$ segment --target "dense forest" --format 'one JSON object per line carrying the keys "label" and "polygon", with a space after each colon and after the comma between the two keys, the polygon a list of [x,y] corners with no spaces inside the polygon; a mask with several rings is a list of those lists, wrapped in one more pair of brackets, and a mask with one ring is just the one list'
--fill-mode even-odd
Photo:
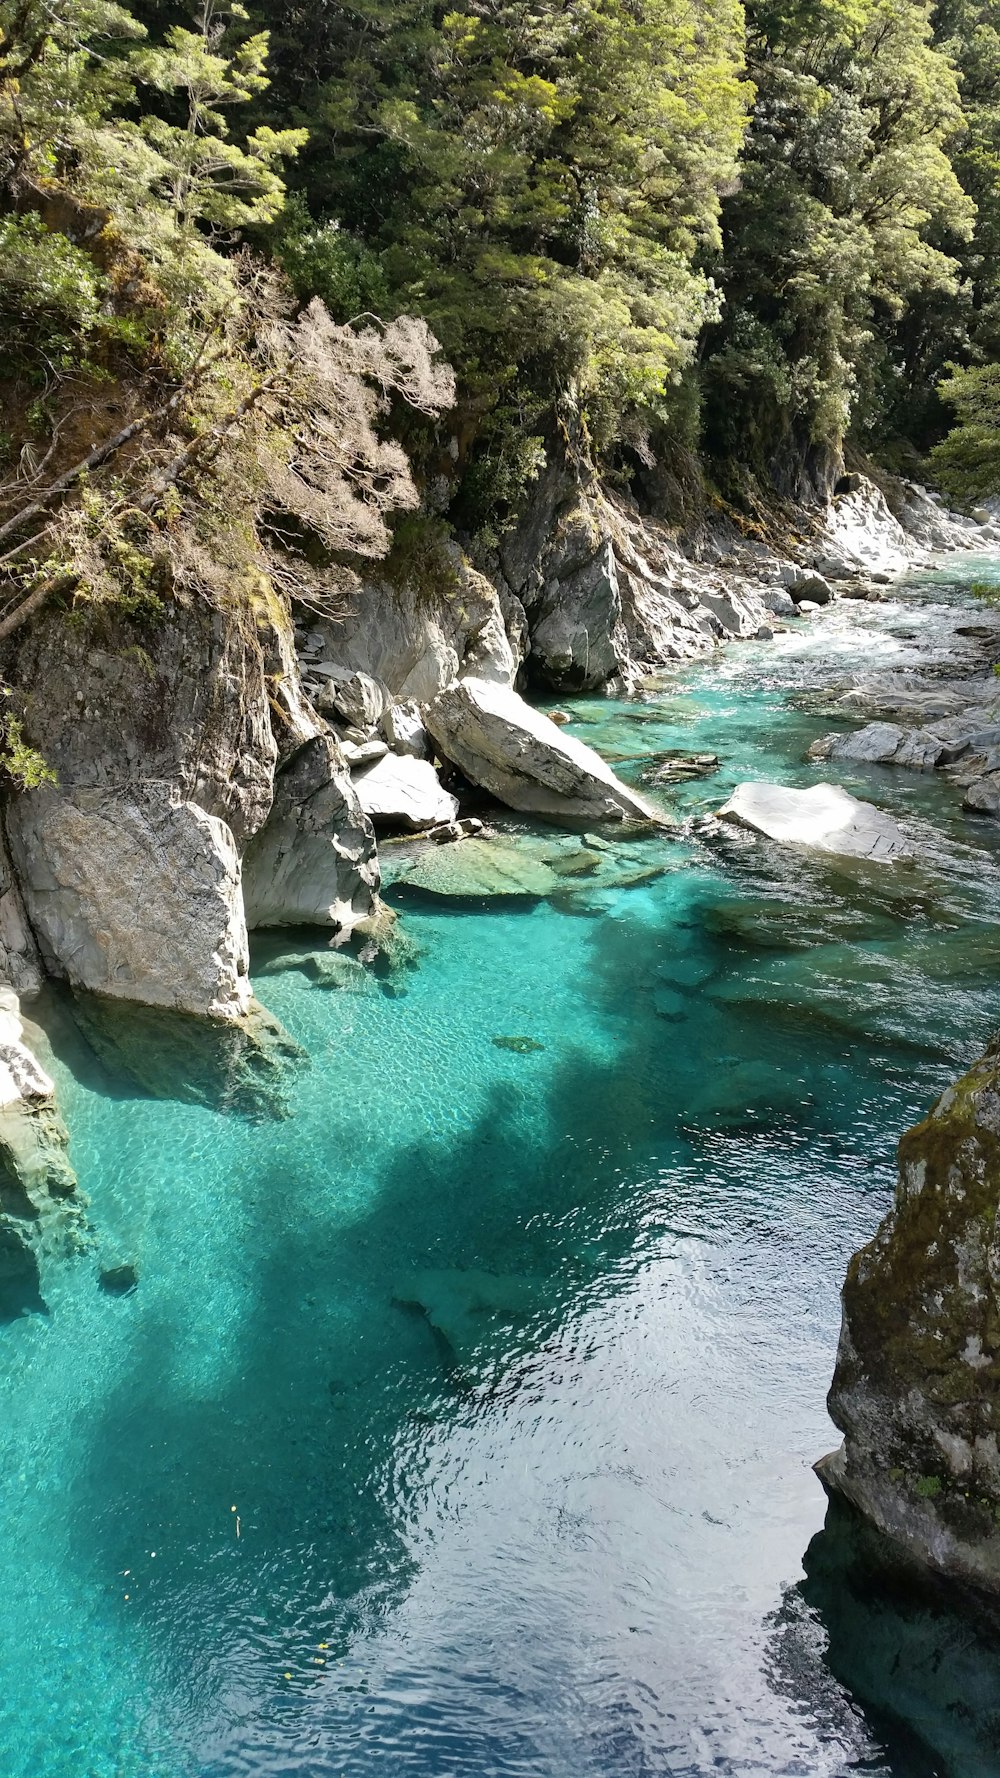
{"label": "dense forest", "polygon": [[[349,553],[384,554],[397,514],[418,525],[487,552],[553,453],[631,485],[673,517],[710,498],[740,515],[772,500],[829,495],[852,452],[898,472],[932,475],[958,499],[990,491],[1000,460],[1000,4],[964,0],[730,0],[487,0],[449,11],[430,0],[286,0],[252,9],[205,0],[195,12],[143,0],[1,0],[0,15],[0,285],[4,402],[0,634],[67,586],[155,603],[167,578],[239,569],[308,599]],[[190,520],[186,560],[175,535]]]}

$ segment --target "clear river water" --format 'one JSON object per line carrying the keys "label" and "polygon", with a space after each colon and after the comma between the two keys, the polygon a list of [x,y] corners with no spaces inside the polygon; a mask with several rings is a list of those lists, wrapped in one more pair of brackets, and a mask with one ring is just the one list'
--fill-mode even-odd
{"label": "clear river water", "polygon": [[[254,954],[258,994],[309,1054],[288,1082],[289,1117],[257,1121],[136,1092],[69,1042],[56,1041],[58,1084],[99,1247],[46,1276],[48,1311],[0,1326],[0,1778],[741,1778],[750,1774],[978,1778],[1000,1772],[1000,1655],[972,1628],[878,1580],[851,1524],[828,1509],[810,1466],[837,1438],[825,1412],[846,1262],[890,1204],[896,1139],[1000,1024],[1000,837],[933,775],[838,766],[835,778],[896,812],[921,844],[920,863],[872,871],[712,834],[615,842],[634,879],[611,888],[567,876],[565,893],[537,903],[446,901],[395,889],[416,966],[348,989],[321,987],[301,966],[317,935],[268,940]],[[958,560],[877,606],[840,603],[772,643],[733,646],[633,703],[570,699],[576,729],[636,784],[651,755],[673,748],[719,754],[716,774],[662,794],[679,817],[713,809],[741,778],[816,781],[805,747],[830,726],[814,696],[873,668],[918,665],[946,643],[972,578],[1000,580],[1000,564]],[[116,1299],[97,1288],[98,1262],[135,1262],[139,1289]]]}

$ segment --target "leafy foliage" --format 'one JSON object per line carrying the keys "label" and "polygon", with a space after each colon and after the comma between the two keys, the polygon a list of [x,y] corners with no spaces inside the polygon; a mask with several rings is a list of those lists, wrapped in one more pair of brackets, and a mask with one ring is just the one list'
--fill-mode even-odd
{"label": "leafy foliage", "polygon": [[[463,492],[472,522],[472,480],[488,485],[484,460],[498,470],[494,488],[517,495],[538,456],[534,446],[543,413],[556,412],[589,451],[609,451],[630,415],[657,413],[719,301],[701,260],[718,242],[719,194],[733,181],[750,90],[742,76],[742,14],[737,0],[577,0],[571,7],[514,0],[439,13],[425,0],[392,0],[291,16],[278,44],[278,90],[311,126],[303,172],[313,214],[341,223],[374,253],[393,308],[424,314],[461,374],[463,406],[475,434],[480,463]],[[319,65],[320,80],[305,84],[300,70]]]}
{"label": "leafy foliage", "polygon": [[[451,524],[489,549],[553,453],[628,479],[660,462],[689,489],[701,454],[724,491],[771,487],[797,496],[830,491],[848,434],[893,462],[912,463],[943,434],[949,402],[959,423],[930,459],[953,494],[971,497],[995,479],[996,361],[1000,344],[1000,0],[811,0],[688,0],[389,0],[249,0],[181,0],[168,10],[140,0],[0,0],[0,334],[7,353],[13,479],[0,492],[0,533],[42,496],[43,510],[12,533],[8,571],[22,591],[39,575],[154,608],[178,572],[212,582],[211,558],[275,576],[294,597],[313,598],[346,571],[347,556],[386,553],[393,514],[414,513],[421,484],[432,530]],[[72,417],[106,399],[109,452],[53,495],[79,429]],[[458,374],[453,389],[436,356],[438,339]],[[455,400],[448,438],[436,418]]]}
{"label": "leafy foliage", "polygon": [[932,41],[931,7],[914,0],[808,0],[803,4],[754,5],[749,12],[748,37],[757,96],[740,191],[726,204],[723,280],[727,298],[723,324],[712,343],[705,381],[710,441],[717,456],[730,457],[741,448],[794,494],[836,464],[841,440],[855,418],[870,359],[879,352],[879,332],[895,325],[915,300],[956,300],[961,278],[956,254],[972,234],[976,212],[946,153],[961,120],[958,83],[949,55]]}
{"label": "leafy foliage", "polygon": [[931,461],[937,480],[952,498],[962,504],[996,493],[1000,488],[1000,363],[963,369],[953,367],[941,387],[942,396],[956,411],[958,423],[931,452]]}

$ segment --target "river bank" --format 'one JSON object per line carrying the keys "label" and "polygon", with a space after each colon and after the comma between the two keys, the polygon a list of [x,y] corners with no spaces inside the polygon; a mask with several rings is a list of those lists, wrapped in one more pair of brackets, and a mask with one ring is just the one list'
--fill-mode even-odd
{"label": "river bank", "polygon": [[[854,1762],[914,1778],[947,1742],[957,1778],[983,1770],[980,1713],[958,1722],[950,1707],[969,1674],[948,1664],[949,1632],[880,1601],[881,1642],[865,1639],[866,1671],[849,1669],[856,1611],[835,1544],[822,1544],[803,1593],[801,1559],[825,1515],[812,1461],[834,1441],[825,1414],[846,1261],[887,1207],[897,1135],[982,1046],[1000,1011],[991,956],[1000,920],[996,831],[935,775],[857,764],[837,778],[891,810],[920,842],[925,869],[894,881],[767,848],[748,836],[665,836],[641,842],[656,874],[618,888],[582,875],[541,900],[448,901],[390,889],[412,945],[411,967],[321,985],[325,941],[256,940],[253,983],[307,1057],[278,1124],[146,1096],[52,1027],[57,1082],[106,1263],[134,1264],[139,1285],[122,1297],[96,1290],[92,1260],[60,1269],[49,1311],[5,1327],[2,1492],[21,1535],[4,1560],[2,1745],[10,1778],[232,1778],[245,1772],[587,1775],[801,1769],[833,1778]],[[896,668],[947,642],[969,578],[998,570],[956,562],[876,606],[842,601],[773,641],[734,648],[635,702],[570,698],[572,723],[637,787],[664,753],[715,753],[719,771],[662,793],[681,821],[697,821],[747,776],[805,784],[826,773],[805,755],[830,722],[813,707],[878,657]],[[943,1665],[938,1691],[892,1681],[893,1654]],[[531,823],[501,817],[514,841]]]}

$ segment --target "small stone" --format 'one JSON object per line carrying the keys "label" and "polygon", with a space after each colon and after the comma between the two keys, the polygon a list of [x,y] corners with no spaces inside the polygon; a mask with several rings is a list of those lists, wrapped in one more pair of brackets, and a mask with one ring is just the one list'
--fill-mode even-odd
{"label": "small stone", "polygon": [[119,1297],[132,1294],[138,1288],[139,1272],[137,1265],[131,1262],[124,1262],[113,1266],[102,1268],[99,1274],[99,1287],[108,1295]]}
{"label": "small stone", "polygon": [[349,741],[342,742],[342,750],[345,760],[350,767],[355,768],[374,763],[386,756],[389,750],[387,745],[383,740],[373,739],[359,744]]}
{"label": "small stone", "polygon": [[675,988],[667,986],[657,986],[653,992],[653,1001],[655,1010],[658,1016],[672,1022],[679,1022],[688,1016],[689,1006],[685,996]]}

